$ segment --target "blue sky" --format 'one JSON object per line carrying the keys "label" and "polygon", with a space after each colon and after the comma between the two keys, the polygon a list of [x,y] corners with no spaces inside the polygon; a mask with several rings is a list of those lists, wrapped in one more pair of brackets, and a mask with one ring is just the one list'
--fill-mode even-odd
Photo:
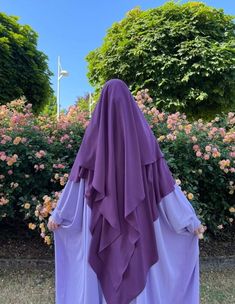
{"label": "blue sky", "polygon": [[[92,92],[93,88],[89,84],[87,77],[87,65],[85,57],[90,51],[101,45],[107,29],[111,26],[113,22],[121,20],[125,15],[126,12],[136,6],[140,6],[144,10],[150,8],[156,7],[166,2],[159,0],[118,0],[114,1],[108,0],[29,0],[0,0],[0,11],[11,15],[15,15],[20,17],[19,23],[24,24],[28,24],[39,34],[38,45],[38,49],[42,50],[49,58],[49,68],[55,74],[51,79],[53,88],[56,93],[57,56],[60,55],[63,69],[68,70],[70,75],[61,80],[61,104],[62,108],[67,108],[75,102],[77,96],[82,96],[87,92]],[[225,12],[230,14],[235,15],[235,0],[207,0],[203,3],[219,8],[223,8]]]}

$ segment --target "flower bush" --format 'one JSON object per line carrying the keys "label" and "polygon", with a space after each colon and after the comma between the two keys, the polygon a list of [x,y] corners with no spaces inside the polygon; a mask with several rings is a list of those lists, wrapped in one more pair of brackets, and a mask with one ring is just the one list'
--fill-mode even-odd
{"label": "flower bush", "polygon": [[[31,104],[26,104],[25,99],[19,99],[0,107],[0,220],[7,217],[18,217],[27,224],[29,229],[38,231],[46,244],[51,245],[53,241],[53,235],[47,228],[48,218],[56,205],[62,190],[67,181],[69,171],[73,163],[89,120],[89,113],[76,106],[71,106],[67,112],[61,114],[58,123],[54,118],[44,115],[35,116],[32,112]],[[220,232],[227,226],[233,225],[235,212],[235,144],[235,113],[217,115],[213,121],[205,122],[201,119],[189,123],[185,114],[177,112],[175,113],[159,112],[155,107],[151,106],[152,100],[148,94],[148,90],[143,90],[137,93],[136,99],[139,106],[145,115],[153,132],[158,139],[168,164],[177,182],[196,210],[203,223],[207,226],[209,231],[215,234]]]}
{"label": "flower bush", "polygon": [[156,108],[151,106],[152,100],[148,94],[148,90],[143,90],[138,92],[136,98],[139,105],[148,120],[153,132],[157,138],[170,168],[177,182],[196,210],[198,215],[202,221],[214,234],[218,234],[221,229],[233,223],[235,211],[234,204],[235,206],[235,112],[229,112],[228,114],[222,113],[209,122],[205,122],[201,119],[191,122],[188,121],[185,114],[178,112],[174,113],[160,112]]}
{"label": "flower bush", "polygon": [[49,244],[51,240],[51,236],[46,227],[48,217],[55,206],[58,198],[58,194],[66,183],[69,169],[72,165],[79,147],[86,127],[88,122],[88,113],[79,111],[79,107],[71,107],[66,115],[62,113],[58,122],[48,116],[34,116],[30,103],[27,106],[24,99],[19,99],[0,107],[0,219],[8,217],[19,217],[27,223],[30,229],[38,229],[45,241]]}

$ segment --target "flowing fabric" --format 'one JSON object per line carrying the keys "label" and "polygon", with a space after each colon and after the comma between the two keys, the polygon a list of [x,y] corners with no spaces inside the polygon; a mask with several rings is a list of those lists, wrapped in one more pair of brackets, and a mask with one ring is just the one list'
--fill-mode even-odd
{"label": "flowing fabric", "polygon": [[[174,183],[174,189],[160,200],[162,201],[157,205],[158,217],[154,224],[154,229],[156,241],[158,245],[159,260],[150,269],[147,276],[146,284],[142,292],[133,299],[129,304],[199,304],[199,249],[198,238],[193,232],[201,223],[189,201],[187,199],[178,185]],[[62,192],[58,203],[51,216],[60,226],[54,232],[55,256],[55,276],[56,304],[107,304],[98,279],[96,274],[93,270],[88,261],[90,244],[92,237],[89,227],[91,219],[91,210],[88,205],[85,193],[88,186],[85,179],[80,179],[79,183],[68,180]]]}
{"label": "flowing fabric", "polygon": [[99,279],[103,293],[108,304],[129,304],[144,288],[150,267],[158,261],[158,252],[154,229],[154,223],[158,217],[158,211],[157,206],[163,197],[174,190],[174,180],[162,153],[157,140],[127,86],[124,82],[118,79],[112,79],[105,83],[101,95],[85,133],[84,137],[69,176],[70,181],[79,182],[81,178],[86,179],[88,184],[85,194],[91,212],[90,231],[92,236],[89,251],[89,263]]}

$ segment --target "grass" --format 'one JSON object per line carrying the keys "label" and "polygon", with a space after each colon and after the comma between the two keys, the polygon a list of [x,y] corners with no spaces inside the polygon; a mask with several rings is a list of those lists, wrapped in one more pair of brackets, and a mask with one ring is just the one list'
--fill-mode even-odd
{"label": "grass", "polygon": [[[54,273],[53,271],[37,269],[25,270],[5,270],[0,270],[0,304],[54,304]],[[201,274],[201,304],[231,304],[235,303],[235,272],[233,268],[225,271],[203,271]],[[154,302],[149,304],[155,304]]]}
{"label": "grass", "polygon": [[55,302],[54,297],[54,273],[51,271],[39,269],[33,269],[31,270],[28,269],[24,270],[8,270],[0,271],[0,304],[51,304]]}
{"label": "grass", "polygon": [[235,303],[235,269],[227,269],[224,271],[205,271],[201,273],[201,304],[230,304]]}

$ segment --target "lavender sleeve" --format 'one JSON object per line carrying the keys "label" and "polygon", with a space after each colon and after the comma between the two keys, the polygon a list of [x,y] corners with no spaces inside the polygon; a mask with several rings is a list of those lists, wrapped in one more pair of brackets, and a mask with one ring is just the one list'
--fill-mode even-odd
{"label": "lavender sleeve", "polygon": [[80,183],[79,182],[75,182],[68,180],[65,186],[62,191],[58,201],[56,207],[51,214],[51,216],[53,219],[57,224],[61,224],[63,222],[72,222],[75,214],[77,204],[82,207],[81,203],[78,202],[82,201],[80,199],[83,194],[81,190],[84,188],[80,187]]}
{"label": "lavender sleeve", "polygon": [[163,198],[160,204],[161,211],[169,225],[176,233],[183,234],[194,233],[195,229],[202,223],[197,216],[195,211],[193,207],[184,194],[179,185],[175,184],[175,189],[169,194]]}

